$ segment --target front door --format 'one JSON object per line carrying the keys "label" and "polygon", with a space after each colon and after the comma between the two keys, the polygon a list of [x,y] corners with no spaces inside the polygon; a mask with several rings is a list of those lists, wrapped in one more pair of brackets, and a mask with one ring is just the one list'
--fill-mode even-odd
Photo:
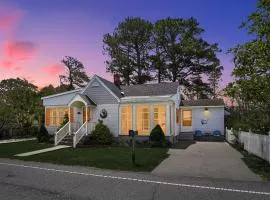
{"label": "front door", "polygon": [[190,108],[186,108],[182,109],[182,115],[181,132],[191,132],[192,130],[192,109]]}

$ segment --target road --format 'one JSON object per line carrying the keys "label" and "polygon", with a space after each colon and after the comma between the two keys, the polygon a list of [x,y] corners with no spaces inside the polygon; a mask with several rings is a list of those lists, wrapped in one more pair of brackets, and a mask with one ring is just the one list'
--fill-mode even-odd
{"label": "road", "polygon": [[223,179],[198,178],[186,177],[168,178],[147,173],[120,172],[83,167],[73,166],[63,166],[44,163],[28,162],[16,160],[0,159],[0,200],[26,200],[71,199],[109,199],[126,200],[131,199],[142,200],[147,199],[151,200],[162,199],[170,200],[171,199],[186,199],[184,200],[198,199],[202,200],[207,199],[232,199],[236,200],[251,199],[257,199],[259,200],[270,199],[270,183],[259,181],[235,181]]}

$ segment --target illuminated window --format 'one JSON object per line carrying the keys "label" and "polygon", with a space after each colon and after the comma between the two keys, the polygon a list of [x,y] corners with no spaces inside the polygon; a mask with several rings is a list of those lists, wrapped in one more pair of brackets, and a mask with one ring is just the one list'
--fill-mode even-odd
{"label": "illuminated window", "polygon": [[141,135],[148,135],[150,131],[150,106],[148,105],[140,105],[136,107],[136,118],[138,134]]}
{"label": "illuminated window", "polygon": [[154,125],[155,125],[159,124],[161,127],[164,133],[166,133],[166,105],[155,105],[154,108]]}
{"label": "illuminated window", "polygon": [[132,106],[122,106],[121,109],[121,134],[126,135],[128,135],[130,129],[131,131],[132,127]]}
{"label": "illuminated window", "polygon": [[68,115],[68,108],[51,108],[50,111],[50,125],[57,126],[61,125],[64,119],[65,115]]}
{"label": "illuminated window", "polygon": [[190,110],[183,110],[183,116],[182,125],[185,126],[191,126],[192,124],[192,111]]}

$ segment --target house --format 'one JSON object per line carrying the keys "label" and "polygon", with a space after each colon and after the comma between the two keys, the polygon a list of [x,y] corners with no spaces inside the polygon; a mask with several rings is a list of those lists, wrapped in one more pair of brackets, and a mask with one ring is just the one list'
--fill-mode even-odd
{"label": "house", "polygon": [[[45,123],[46,127],[51,134],[55,133],[55,146],[66,137],[72,137],[74,148],[82,138],[93,130],[99,119],[103,120],[103,123],[107,125],[115,137],[127,137],[130,129],[138,131],[138,138],[148,138],[150,132],[156,124],[160,125],[164,132],[166,137],[172,140],[179,139],[183,135],[193,138],[194,131],[199,130],[206,132],[212,132],[218,129],[223,135],[224,131],[224,101],[219,99],[207,100],[180,100],[181,93],[179,83],[166,83],[148,84],[125,86],[120,86],[116,77],[114,83],[95,75],[94,75],[90,82],[83,88],[48,96],[42,98],[45,109]],[[58,131],[57,129],[64,119],[66,113],[69,117],[69,122]]]}

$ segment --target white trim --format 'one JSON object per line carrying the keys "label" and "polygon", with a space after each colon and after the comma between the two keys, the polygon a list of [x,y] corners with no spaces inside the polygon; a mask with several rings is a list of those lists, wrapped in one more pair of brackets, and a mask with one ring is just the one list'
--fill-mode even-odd
{"label": "white trim", "polygon": [[76,94],[70,101],[68,105],[70,107],[72,104],[73,103],[79,100],[74,101],[75,98],[78,97],[79,97],[79,99],[83,104],[84,102],[85,106],[88,106],[87,102],[78,94]]}
{"label": "white trim", "polygon": [[77,89],[69,91],[56,94],[43,97],[41,97],[42,100],[45,99],[51,98],[64,95],[73,93],[78,92],[84,89],[82,88],[78,88],[80,89]]}

